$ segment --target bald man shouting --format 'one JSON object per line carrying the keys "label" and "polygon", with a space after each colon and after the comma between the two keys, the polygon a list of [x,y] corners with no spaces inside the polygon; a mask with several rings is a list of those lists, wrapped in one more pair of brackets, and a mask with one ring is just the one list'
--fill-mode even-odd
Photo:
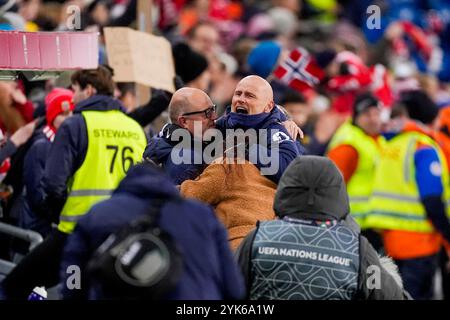
{"label": "bald man shouting", "polygon": [[[230,112],[216,121],[216,128],[221,130],[230,129],[254,129],[260,132],[263,131],[266,133],[266,141],[259,141],[249,152],[257,155],[256,161],[252,161],[268,178],[277,183],[285,170],[292,160],[301,154],[302,149],[300,144],[292,139],[282,122],[286,120],[284,115],[275,104],[273,100],[273,90],[269,83],[264,79],[258,76],[252,75],[244,78],[239,82],[234,92]],[[266,153],[270,159],[269,164],[261,160],[260,156],[261,152],[260,148],[264,148]],[[268,167],[277,169],[276,170],[266,171]],[[274,154],[276,149],[277,155]]]}
{"label": "bald man shouting", "polygon": [[271,86],[266,80],[258,76],[252,75],[244,78],[239,82],[234,92],[231,108],[232,112],[243,114],[252,115],[263,113],[269,113],[274,108],[273,93]]}

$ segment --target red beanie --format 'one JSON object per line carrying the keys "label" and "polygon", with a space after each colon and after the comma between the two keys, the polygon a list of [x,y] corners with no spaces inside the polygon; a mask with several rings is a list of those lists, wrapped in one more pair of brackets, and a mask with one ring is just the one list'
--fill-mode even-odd
{"label": "red beanie", "polygon": [[66,111],[74,109],[73,98],[73,92],[70,90],[62,88],[55,88],[49,93],[45,99],[47,124],[53,128],[53,122],[58,115]]}

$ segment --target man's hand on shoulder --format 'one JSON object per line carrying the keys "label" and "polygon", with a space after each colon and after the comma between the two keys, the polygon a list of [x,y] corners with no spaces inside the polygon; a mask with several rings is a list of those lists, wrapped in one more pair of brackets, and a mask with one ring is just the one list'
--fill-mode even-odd
{"label": "man's hand on shoulder", "polygon": [[282,124],[288,132],[290,136],[294,141],[299,137],[303,140],[304,136],[303,132],[294,121],[290,120],[285,120],[287,121],[282,122]]}

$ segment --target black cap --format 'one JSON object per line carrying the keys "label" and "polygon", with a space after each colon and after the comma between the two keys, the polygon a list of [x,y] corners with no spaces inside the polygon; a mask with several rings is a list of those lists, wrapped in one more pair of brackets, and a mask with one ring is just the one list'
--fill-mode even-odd
{"label": "black cap", "polygon": [[354,120],[362,113],[373,107],[377,108],[381,107],[379,105],[379,101],[376,97],[369,93],[362,93],[356,97],[353,107],[353,120]]}
{"label": "black cap", "polygon": [[187,83],[195,79],[203,73],[208,67],[208,62],[206,58],[202,55],[192,50],[187,44],[183,43],[179,43],[172,46],[172,51],[174,59],[175,67],[176,74],[180,76],[184,83]]}
{"label": "black cap", "polygon": [[406,91],[401,93],[400,98],[400,102],[404,104],[408,112],[410,118],[416,120],[420,121],[425,124],[429,124],[433,122],[436,117],[437,117],[439,112],[439,108],[431,99],[426,93],[420,90],[415,90],[411,91]]}

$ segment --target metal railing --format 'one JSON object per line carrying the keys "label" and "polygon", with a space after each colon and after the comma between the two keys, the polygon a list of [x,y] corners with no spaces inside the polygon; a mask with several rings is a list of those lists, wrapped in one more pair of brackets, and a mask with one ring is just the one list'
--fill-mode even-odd
{"label": "metal railing", "polygon": [[[29,252],[40,243],[43,241],[42,236],[38,233],[34,231],[21,228],[1,222],[0,223],[0,233],[3,234],[8,235],[15,238],[23,240],[29,243]],[[0,259],[0,281],[3,275],[4,276],[8,274],[14,267],[15,263],[6,260]]]}

